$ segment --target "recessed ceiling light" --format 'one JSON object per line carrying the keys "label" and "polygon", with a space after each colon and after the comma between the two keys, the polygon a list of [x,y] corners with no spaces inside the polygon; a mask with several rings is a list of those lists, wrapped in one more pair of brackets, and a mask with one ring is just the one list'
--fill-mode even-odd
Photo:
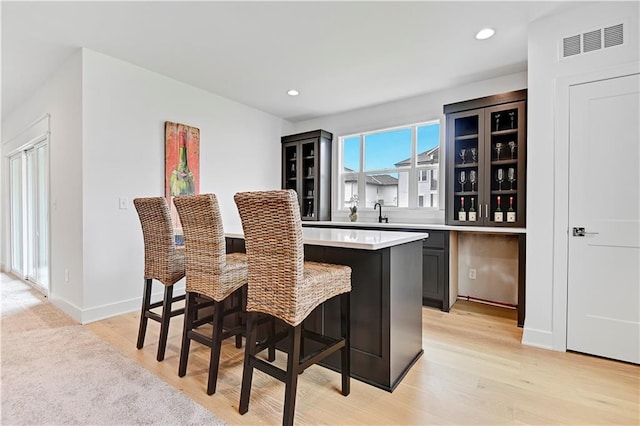
{"label": "recessed ceiling light", "polygon": [[293,89],[290,90],[286,93],[291,96],[298,96],[299,94],[299,92],[297,90]]}
{"label": "recessed ceiling light", "polygon": [[487,39],[491,37],[495,34],[495,31],[491,28],[486,28],[481,30],[475,35],[476,39],[481,40]]}

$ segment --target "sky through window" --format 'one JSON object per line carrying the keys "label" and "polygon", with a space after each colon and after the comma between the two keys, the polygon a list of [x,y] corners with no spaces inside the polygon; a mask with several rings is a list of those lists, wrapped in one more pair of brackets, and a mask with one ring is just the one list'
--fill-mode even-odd
{"label": "sky through window", "polygon": [[[396,164],[411,157],[411,132],[409,128],[399,129],[365,135],[365,170],[374,170],[396,168]],[[417,150],[418,154],[429,150],[439,145],[439,133],[440,127],[439,123],[418,126],[417,139]],[[360,136],[355,136],[344,139],[344,167],[354,171],[360,171]]]}

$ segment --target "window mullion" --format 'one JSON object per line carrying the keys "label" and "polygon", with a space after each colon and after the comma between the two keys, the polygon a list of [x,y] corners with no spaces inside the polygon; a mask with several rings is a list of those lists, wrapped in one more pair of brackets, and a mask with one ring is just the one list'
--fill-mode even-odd
{"label": "window mullion", "polygon": [[408,194],[407,207],[410,209],[416,208],[417,204],[417,197],[418,189],[416,164],[417,166],[417,126],[411,126],[411,154],[410,168],[408,172]]}
{"label": "window mullion", "polygon": [[360,168],[358,172],[358,180],[357,178],[358,185],[358,189],[359,207],[362,208],[366,207],[367,202],[366,195],[366,176],[364,172],[365,164],[364,166],[365,156],[365,144],[364,142],[365,138],[364,134],[360,134]]}

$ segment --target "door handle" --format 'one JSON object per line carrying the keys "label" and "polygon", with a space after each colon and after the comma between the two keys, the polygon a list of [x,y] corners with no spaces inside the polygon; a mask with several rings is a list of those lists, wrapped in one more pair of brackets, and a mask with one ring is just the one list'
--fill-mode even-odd
{"label": "door handle", "polygon": [[575,236],[579,237],[583,237],[587,235],[597,235],[600,233],[598,232],[587,232],[584,227],[573,227],[572,231],[572,235]]}

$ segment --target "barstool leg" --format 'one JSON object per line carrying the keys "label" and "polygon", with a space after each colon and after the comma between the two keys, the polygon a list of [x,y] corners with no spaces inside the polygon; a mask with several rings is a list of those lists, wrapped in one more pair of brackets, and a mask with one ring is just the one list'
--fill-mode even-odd
{"label": "barstool leg", "polygon": [[341,361],[342,383],[342,393],[344,396],[348,396],[350,392],[350,293],[348,292],[340,295],[341,317],[341,336],[345,342],[345,346],[341,350]]}
{"label": "barstool leg", "polygon": [[302,325],[300,324],[290,329],[291,343],[291,350],[287,356],[287,365],[286,380],[283,425],[293,425],[295,410],[295,403],[299,370],[301,335]]}
{"label": "barstool leg", "polygon": [[241,394],[239,408],[239,413],[244,414],[248,411],[253,371],[253,367],[251,361],[255,356],[256,352],[257,334],[257,327],[254,327],[254,321],[257,314],[253,312],[247,312],[247,321],[245,349],[245,353],[243,367],[243,373],[241,389]]}
{"label": "barstool leg", "polygon": [[171,312],[173,295],[173,285],[165,286],[164,297],[162,311],[162,315],[159,344],[157,356],[157,361],[161,361],[164,359],[170,320],[171,316]]}
{"label": "barstool leg", "polygon": [[[236,315],[236,321],[238,326],[242,326],[242,314],[244,310],[243,300],[243,296],[244,290],[247,286],[243,286],[235,292],[232,296],[233,300],[235,300],[236,305],[239,311]],[[238,333],[235,337],[235,344],[236,348],[242,348],[242,334]]]}
{"label": "barstool leg", "polygon": [[147,328],[148,318],[146,314],[149,309],[152,287],[152,279],[145,279],[145,282],[143,292],[142,305],[140,317],[139,334],[138,332],[137,346],[136,344],[137,349],[141,349],[143,347]]}
{"label": "barstool leg", "polygon": [[216,392],[217,379],[219,367],[220,354],[222,341],[224,303],[216,301],[214,303],[213,327],[212,342],[210,357],[209,373],[208,377],[207,394],[211,395]]}
{"label": "barstool leg", "polygon": [[193,323],[196,309],[195,308],[196,300],[195,293],[190,292],[186,292],[185,301],[185,306],[184,321],[180,356],[178,376],[183,378],[186,374],[190,345],[190,340],[189,333],[193,328]]}
{"label": "barstool leg", "polygon": [[[275,361],[276,357],[276,353],[275,342],[274,344],[268,347],[268,355],[267,359],[270,363],[271,362]],[[270,337],[274,337],[276,333],[275,318],[272,317],[270,320]]]}

